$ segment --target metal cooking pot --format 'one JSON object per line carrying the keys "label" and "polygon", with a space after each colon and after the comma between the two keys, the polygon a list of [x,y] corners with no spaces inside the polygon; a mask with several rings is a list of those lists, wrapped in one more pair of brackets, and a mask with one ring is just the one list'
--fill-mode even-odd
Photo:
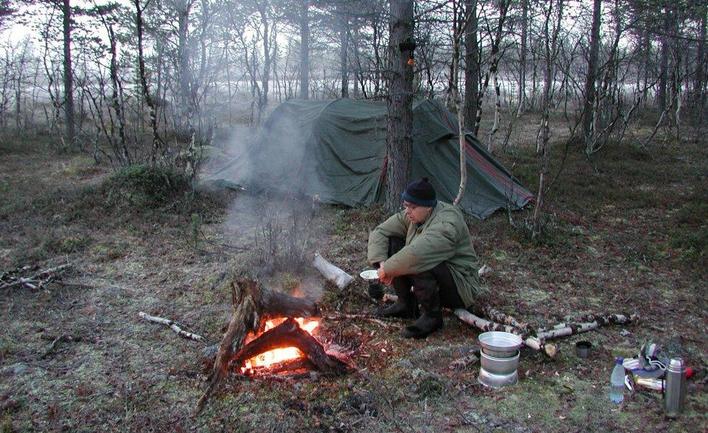
{"label": "metal cooking pot", "polygon": [[499,375],[508,375],[516,372],[519,364],[520,353],[517,349],[515,356],[500,358],[491,356],[483,352],[481,354],[481,366],[486,372]]}
{"label": "metal cooking pot", "polygon": [[520,336],[511,333],[498,331],[493,331],[480,334],[478,339],[483,352],[493,357],[502,358],[507,358],[515,356],[522,344],[522,340]]}
{"label": "metal cooking pot", "polygon": [[502,375],[494,374],[486,371],[482,368],[480,371],[478,378],[478,381],[483,385],[494,388],[499,388],[504,386],[513,385],[518,382],[518,372],[515,370],[512,374]]}

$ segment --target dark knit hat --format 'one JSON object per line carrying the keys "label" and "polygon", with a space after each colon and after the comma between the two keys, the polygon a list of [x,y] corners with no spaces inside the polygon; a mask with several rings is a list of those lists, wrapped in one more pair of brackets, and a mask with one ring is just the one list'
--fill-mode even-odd
{"label": "dark knit hat", "polygon": [[434,207],[437,203],[435,190],[427,177],[422,178],[422,179],[409,183],[402,195],[404,201],[427,207]]}

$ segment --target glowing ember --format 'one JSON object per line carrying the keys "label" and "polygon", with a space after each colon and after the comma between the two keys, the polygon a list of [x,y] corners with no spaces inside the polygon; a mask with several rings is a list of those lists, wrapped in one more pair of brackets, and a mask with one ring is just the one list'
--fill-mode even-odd
{"label": "glowing ember", "polygon": [[[264,352],[246,361],[241,369],[242,374],[257,367],[268,367],[274,364],[296,359],[303,357],[304,355],[300,350],[295,347],[287,347]],[[315,319],[294,318],[300,327],[311,335],[319,325],[319,321]],[[266,321],[264,332],[269,330],[279,325],[287,319],[285,318],[281,318]],[[246,344],[258,337],[252,335],[246,340]]]}

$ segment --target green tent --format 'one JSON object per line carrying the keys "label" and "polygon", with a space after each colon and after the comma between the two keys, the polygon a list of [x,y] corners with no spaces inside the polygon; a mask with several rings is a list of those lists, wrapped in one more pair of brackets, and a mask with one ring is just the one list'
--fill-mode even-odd
{"label": "green tent", "polygon": [[[322,202],[354,206],[367,206],[383,200],[386,158],[386,124],[387,108],[385,103],[344,99],[330,101],[290,100],[278,106],[266,121],[257,139],[244,153],[210,178],[211,180],[238,184],[250,190],[271,189],[316,197]],[[424,100],[414,103],[412,178],[429,177],[442,201],[452,202],[459,188],[459,144],[456,118],[437,101]],[[473,135],[468,133],[466,137],[467,182],[465,195],[460,204],[464,211],[480,219],[485,218],[499,208],[519,209],[532,200],[532,195],[503,167],[488,154]]]}

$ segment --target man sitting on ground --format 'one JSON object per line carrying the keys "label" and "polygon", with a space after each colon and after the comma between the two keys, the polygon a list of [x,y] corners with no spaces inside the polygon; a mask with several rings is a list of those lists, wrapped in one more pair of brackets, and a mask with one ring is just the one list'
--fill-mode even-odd
{"label": "man sitting on ground", "polygon": [[469,231],[461,211],[453,205],[437,201],[435,191],[427,177],[409,184],[402,195],[404,209],[376,227],[370,234],[368,244],[368,261],[378,269],[379,282],[393,286],[398,297],[396,303],[379,311],[381,316],[415,317],[419,306],[420,315],[414,323],[403,330],[403,336],[407,338],[423,338],[443,326],[441,307],[453,308],[468,308],[483,291],[478,278],[478,260],[472,245]]}

